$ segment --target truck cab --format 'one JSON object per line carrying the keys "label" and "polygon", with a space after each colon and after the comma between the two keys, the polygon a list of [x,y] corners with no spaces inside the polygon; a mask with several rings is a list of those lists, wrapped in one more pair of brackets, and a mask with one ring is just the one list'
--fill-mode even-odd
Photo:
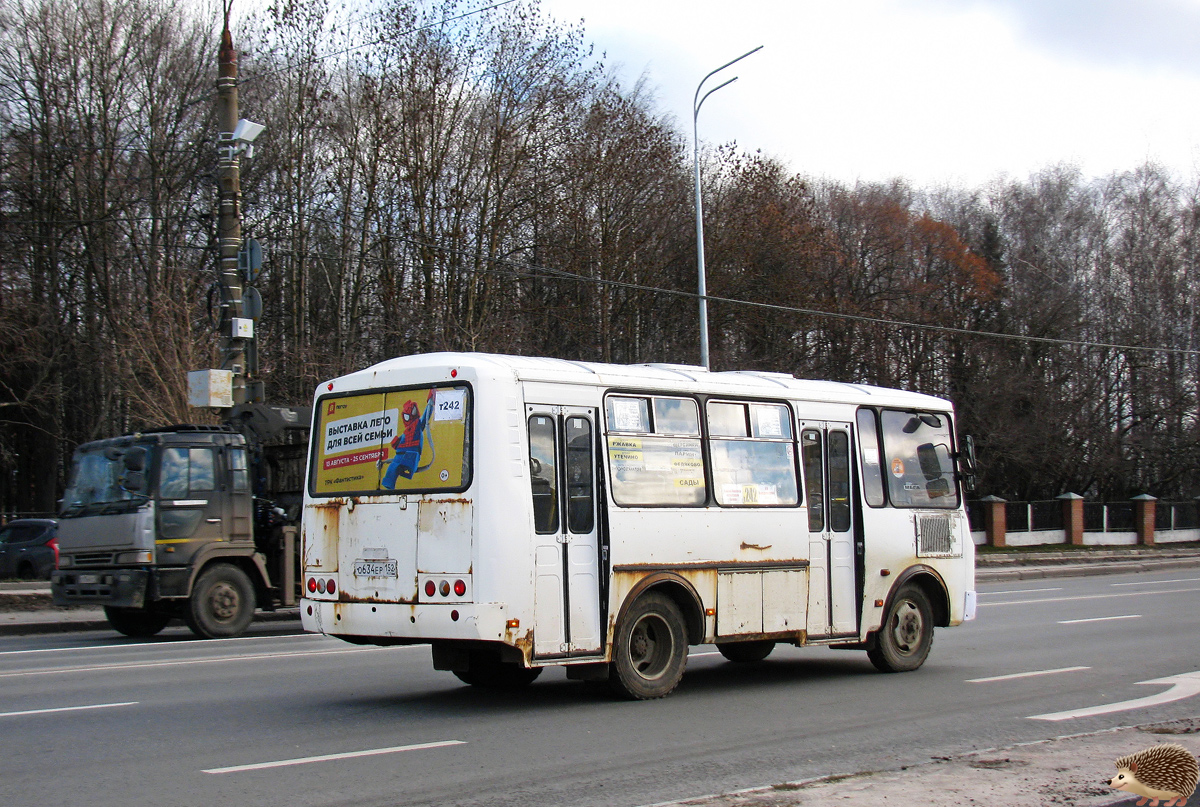
{"label": "truck cab", "polygon": [[245,435],[229,427],[177,426],[82,444],[74,454],[71,480],[62,501],[59,517],[59,564],[50,581],[54,600],[59,605],[102,604],[112,627],[129,636],[148,636],[159,632],[171,618],[182,618],[197,635],[208,638],[240,635],[252,620],[255,609],[294,604],[294,532],[284,510],[269,498],[255,496],[256,481],[261,488],[269,474],[251,474],[265,463],[262,455],[252,457]]}

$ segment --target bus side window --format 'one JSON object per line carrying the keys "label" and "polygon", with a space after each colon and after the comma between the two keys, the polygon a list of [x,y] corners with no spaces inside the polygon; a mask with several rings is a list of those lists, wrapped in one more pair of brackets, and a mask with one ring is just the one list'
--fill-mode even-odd
{"label": "bus side window", "polygon": [[850,491],[851,487],[849,447],[849,439],[846,432],[830,430],[828,435],[829,495],[829,514],[830,528],[835,532],[845,532],[850,529],[851,521]]}
{"label": "bus side window", "polygon": [[566,422],[567,517],[569,532],[576,534],[586,534],[592,531],[594,523],[593,486],[593,440],[590,420],[582,417],[569,417]]}
{"label": "bus side window", "polygon": [[556,488],[555,445],[556,431],[554,421],[551,417],[534,415],[529,420],[530,468],[535,531],[539,534],[552,534],[558,532],[557,492]]}
{"label": "bus side window", "polygon": [[808,506],[810,532],[819,532],[824,530],[824,501],[823,488],[824,482],[821,432],[817,430],[807,429],[801,433],[801,447],[805,481],[805,489]]}
{"label": "bus side window", "polygon": [[863,471],[864,489],[864,497],[867,504],[873,507],[879,507],[885,504],[882,472],[880,462],[880,450],[874,410],[860,409],[857,414],[859,444]]}

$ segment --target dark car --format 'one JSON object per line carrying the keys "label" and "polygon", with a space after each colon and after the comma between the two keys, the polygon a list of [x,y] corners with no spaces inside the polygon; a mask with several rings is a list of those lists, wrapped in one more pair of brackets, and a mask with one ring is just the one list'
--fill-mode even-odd
{"label": "dark car", "polygon": [[16,519],[0,528],[0,579],[19,578],[28,580],[37,579],[49,579],[51,571],[55,569],[58,561],[57,522],[49,519]]}

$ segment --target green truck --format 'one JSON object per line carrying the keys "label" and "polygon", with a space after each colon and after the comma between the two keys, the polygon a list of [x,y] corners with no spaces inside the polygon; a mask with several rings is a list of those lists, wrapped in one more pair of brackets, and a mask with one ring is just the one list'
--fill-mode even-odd
{"label": "green truck", "polygon": [[56,605],[102,605],[111,626],[124,635],[142,637],[158,634],[172,618],[183,619],[194,633],[204,638],[233,637],[245,632],[258,609],[274,610],[297,602],[298,528],[311,415],[310,408],[247,404],[236,407],[224,426],[172,426],[86,443],[75,449],[69,483],[59,511],[59,564],[50,581]]}

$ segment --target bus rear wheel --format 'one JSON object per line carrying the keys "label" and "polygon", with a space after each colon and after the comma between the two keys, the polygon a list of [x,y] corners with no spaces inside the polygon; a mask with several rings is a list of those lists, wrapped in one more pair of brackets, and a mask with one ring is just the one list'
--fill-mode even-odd
{"label": "bus rear wheel", "polygon": [[751,663],[764,660],[773,650],[776,644],[773,640],[748,641],[718,644],[717,648],[723,657],[730,661],[742,663]]}
{"label": "bus rear wheel", "polygon": [[904,585],[896,594],[876,638],[874,646],[868,650],[868,656],[873,665],[881,672],[900,672],[916,670],[923,664],[931,649],[934,629],[932,608],[925,593],[916,585]]}
{"label": "bus rear wheel", "polygon": [[620,696],[638,700],[660,698],[673,691],[681,679],[686,666],[688,644],[685,623],[676,604],[669,598],[659,593],[651,592],[640,597],[630,608],[618,629],[614,639],[613,658],[609,680],[611,689]]}
{"label": "bus rear wheel", "polygon": [[106,618],[113,629],[126,636],[137,638],[149,637],[158,634],[168,623],[171,617],[164,614],[129,608],[117,608],[105,606],[104,610]]}

